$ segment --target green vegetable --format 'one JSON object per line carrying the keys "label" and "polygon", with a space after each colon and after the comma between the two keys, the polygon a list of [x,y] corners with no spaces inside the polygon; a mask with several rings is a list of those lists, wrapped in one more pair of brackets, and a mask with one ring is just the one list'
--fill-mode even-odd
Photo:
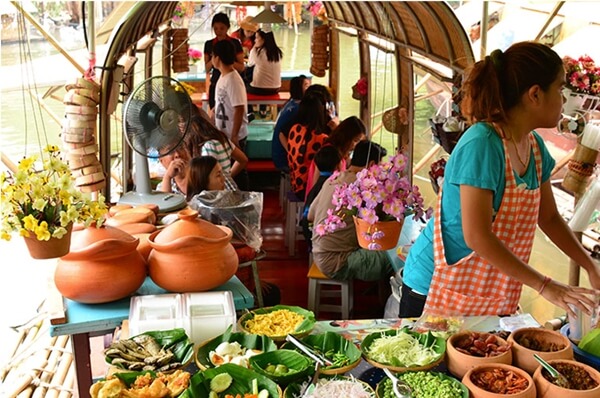
{"label": "green vegetable", "polygon": [[277,366],[276,364],[275,374],[278,375],[284,375],[288,373],[289,371],[290,370],[286,366],[282,364],[278,364]]}
{"label": "green vegetable", "polygon": [[392,335],[381,334],[379,338],[373,340],[372,344],[368,348],[368,354],[369,358],[379,363],[408,367],[413,366],[422,366],[430,364],[437,360],[441,356],[430,346],[422,345],[418,339],[409,334],[400,331],[396,334]]}
{"label": "green vegetable", "polygon": [[600,328],[595,328],[586,334],[581,340],[578,346],[580,349],[595,356],[600,357]]}
{"label": "green vegetable", "polygon": [[210,383],[210,387],[211,391],[218,393],[225,391],[231,384],[233,382],[233,378],[227,373],[220,373],[211,379]]}
{"label": "green vegetable", "polygon": [[257,379],[253,379],[252,382],[252,393],[256,395],[257,393],[258,395],[258,383]]}
{"label": "green vegetable", "polygon": [[266,372],[269,373],[274,374],[276,370],[276,366],[272,364],[269,364],[265,369]]}
{"label": "green vegetable", "polygon": [[218,394],[216,392],[212,391],[210,391],[208,398],[219,398]]}

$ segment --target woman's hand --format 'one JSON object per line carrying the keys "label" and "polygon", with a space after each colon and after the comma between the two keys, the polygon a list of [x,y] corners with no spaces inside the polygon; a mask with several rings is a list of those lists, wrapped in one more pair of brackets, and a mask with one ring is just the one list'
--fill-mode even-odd
{"label": "woman's hand", "polygon": [[178,176],[184,176],[185,174],[185,162],[181,159],[174,159],[169,165],[167,169],[166,174],[169,178],[174,178]]}
{"label": "woman's hand", "polygon": [[543,290],[541,294],[543,297],[555,305],[563,309],[571,316],[576,316],[571,306],[581,309],[584,312],[591,315],[591,309],[595,307],[596,303],[595,296],[600,296],[600,291],[582,287],[577,287],[564,284],[555,280],[551,280]]}

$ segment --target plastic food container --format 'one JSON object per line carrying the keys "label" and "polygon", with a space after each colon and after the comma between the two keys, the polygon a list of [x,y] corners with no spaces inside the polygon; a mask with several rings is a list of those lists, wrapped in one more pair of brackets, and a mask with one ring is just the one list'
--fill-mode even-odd
{"label": "plastic food container", "polygon": [[229,291],[214,292],[190,293],[182,295],[183,301],[183,317],[184,327],[191,339],[197,346],[203,342],[218,336],[224,333],[230,325],[236,325],[236,314],[233,299],[233,294]]}
{"label": "plastic food container", "polygon": [[191,341],[197,345],[224,333],[229,326],[236,324],[236,315],[232,293],[228,291],[221,291],[217,292],[198,292],[192,293],[137,296],[131,298],[129,321],[130,335],[134,336],[148,331],[167,330],[178,328],[183,328]]}

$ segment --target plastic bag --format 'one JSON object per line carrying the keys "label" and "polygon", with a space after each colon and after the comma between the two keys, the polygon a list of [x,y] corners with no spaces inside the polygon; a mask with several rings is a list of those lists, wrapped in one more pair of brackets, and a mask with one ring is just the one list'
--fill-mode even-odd
{"label": "plastic bag", "polygon": [[441,116],[437,116],[429,120],[434,141],[442,146],[446,152],[450,154],[456,145],[458,140],[467,127],[466,122],[457,118],[452,116],[447,118]]}
{"label": "plastic bag", "polygon": [[261,222],[261,218],[263,206],[263,193],[259,192],[231,191],[204,191],[193,197],[188,205],[199,212],[202,218],[215,224],[229,227],[233,232],[233,243],[240,242],[247,245],[257,251],[262,247]]}

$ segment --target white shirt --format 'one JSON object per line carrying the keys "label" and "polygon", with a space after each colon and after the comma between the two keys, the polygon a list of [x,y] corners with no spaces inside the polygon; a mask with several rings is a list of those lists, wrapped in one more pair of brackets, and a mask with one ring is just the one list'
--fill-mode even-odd
{"label": "white shirt", "polygon": [[266,48],[259,52],[254,46],[250,52],[248,63],[249,66],[255,65],[253,73],[253,79],[251,83],[251,87],[270,89],[276,89],[281,87],[281,64],[279,61],[275,62],[270,62],[267,57]]}
{"label": "white shirt", "polygon": [[248,122],[247,115],[247,102],[246,89],[242,78],[235,70],[224,75],[220,76],[217,82],[215,92],[215,120],[216,126],[226,134],[232,140],[232,133],[234,112],[236,106],[244,106],[243,118],[238,135],[238,141],[246,138],[248,134],[247,126]]}

